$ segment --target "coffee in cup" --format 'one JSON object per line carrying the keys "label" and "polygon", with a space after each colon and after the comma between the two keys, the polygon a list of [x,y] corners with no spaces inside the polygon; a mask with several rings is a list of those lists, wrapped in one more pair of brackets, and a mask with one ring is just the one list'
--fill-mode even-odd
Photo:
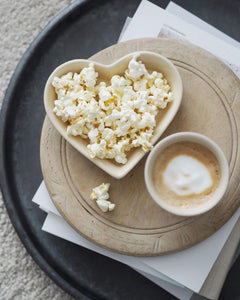
{"label": "coffee in cup", "polygon": [[168,211],[178,215],[188,216],[200,214],[207,211],[217,204],[224,194],[227,187],[229,174],[228,163],[222,151],[217,144],[205,136],[196,133],[186,132],[182,132],[171,135],[159,142],[152,150],[146,162],[145,169],[145,182],[148,190],[154,200],[162,207]]}
{"label": "coffee in cup", "polygon": [[153,169],[153,183],[156,190],[163,199],[171,205],[175,206],[190,207],[195,207],[209,200],[219,184],[221,176],[221,170],[220,165],[215,155],[206,147],[198,143],[182,141],[169,146],[160,153],[156,160],[156,163]]}

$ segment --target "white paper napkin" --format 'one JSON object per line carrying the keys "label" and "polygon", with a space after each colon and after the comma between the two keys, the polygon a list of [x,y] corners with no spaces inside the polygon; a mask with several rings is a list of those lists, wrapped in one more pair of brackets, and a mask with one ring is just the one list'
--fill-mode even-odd
{"label": "white paper napkin", "polygon": [[174,15],[184,20],[188,23],[198,27],[198,28],[207,32],[237,48],[240,49],[240,43],[227,35],[214,27],[211,25],[205,22],[201,19],[192,14],[178,5],[171,1],[170,1],[165,10]]}
{"label": "white paper napkin", "polygon": [[49,213],[43,226],[43,230],[60,237],[71,241],[82,246],[114,259],[122,262],[136,269],[169,282],[188,288],[195,292],[199,292],[205,280],[234,226],[240,214],[240,208],[233,216],[221,229],[204,241],[188,249],[172,254],[156,257],[136,257],[118,254],[104,249],[87,240],[77,233],[60,215],[51,201],[44,182],[43,181],[33,199],[33,201]]}
{"label": "white paper napkin", "polygon": [[[198,26],[191,24],[194,18],[192,17],[190,23],[171,13],[146,0],[143,0],[140,4],[129,25],[126,29],[122,37],[121,41],[125,41],[136,38],[153,37],[157,37],[160,32],[162,32],[170,37],[187,40],[192,43],[205,49],[229,64],[239,67],[239,60],[240,54],[238,48],[222,39],[206,31],[199,28]],[[236,40],[235,43],[239,43]]]}

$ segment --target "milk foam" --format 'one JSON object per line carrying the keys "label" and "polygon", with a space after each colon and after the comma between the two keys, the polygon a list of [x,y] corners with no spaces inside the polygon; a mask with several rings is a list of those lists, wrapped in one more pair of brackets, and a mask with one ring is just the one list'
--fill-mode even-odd
{"label": "milk foam", "polygon": [[163,174],[163,178],[164,184],[168,186],[175,193],[180,196],[185,196],[193,194],[199,194],[203,192],[212,186],[213,182],[209,171],[203,163],[192,157],[187,155],[178,155],[169,162]]}

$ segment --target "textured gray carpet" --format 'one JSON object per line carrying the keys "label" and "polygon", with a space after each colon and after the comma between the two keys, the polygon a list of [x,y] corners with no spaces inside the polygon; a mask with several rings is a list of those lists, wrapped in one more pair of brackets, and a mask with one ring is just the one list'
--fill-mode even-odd
{"label": "textured gray carpet", "polygon": [[[51,19],[64,8],[73,2],[73,0],[24,0],[20,1],[10,0],[0,0],[0,68],[1,72],[0,87],[0,104],[1,104],[9,81],[19,61],[29,45]],[[0,300],[19,299],[53,300],[62,299],[73,299],[65,293],[52,282],[35,263],[26,251],[24,247],[21,243],[11,224],[4,206],[1,193],[0,194]]]}

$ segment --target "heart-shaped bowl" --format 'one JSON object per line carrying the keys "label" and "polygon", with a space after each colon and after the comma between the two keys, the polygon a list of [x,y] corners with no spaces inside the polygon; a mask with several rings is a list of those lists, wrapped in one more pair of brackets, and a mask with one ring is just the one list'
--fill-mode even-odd
{"label": "heart-shaped bowl", "polygon": [[107,159],[91,158],[87,148],[89,141],[78,136],[67,135],[67,124],[62,121],[53,111],[54,107],[54,101],[58,98],[52,83],[55,76],[60,77],[70,72],[74,72],[79,73],[84,67],[88,67],[90,62],[93,62],[95,70],[99,73],[98,82],[108,80],[114,75],[123,75],[125,70],[128,68],[128,65],[133,56],[138,55],[137,59],[145,64],[147,70],[161,72],[167,80],[173,94],[173,101],[169,103],[165,109],[159,111],[156,120],[156,126],[151,140],[151,144],[155,144],[171,122],[178,111],[182,98],[183,87],[181,78],[177,69],[170,60],[154,52],[142,51],[131,53],[108,65],[101,64],[93,61],[82,59],[75,59],[62,64],[53,71],[46,82],[44,93],[44,104],[47,115],[53,125],[62,136],[76,149],[83,155],[90,160],[96,165],[113,177],[120,179],[130,172],[137,163],[143,158],[146,153],[140,147],[131,149],[127,155],[127,164],[119,164],[113,159]]}

